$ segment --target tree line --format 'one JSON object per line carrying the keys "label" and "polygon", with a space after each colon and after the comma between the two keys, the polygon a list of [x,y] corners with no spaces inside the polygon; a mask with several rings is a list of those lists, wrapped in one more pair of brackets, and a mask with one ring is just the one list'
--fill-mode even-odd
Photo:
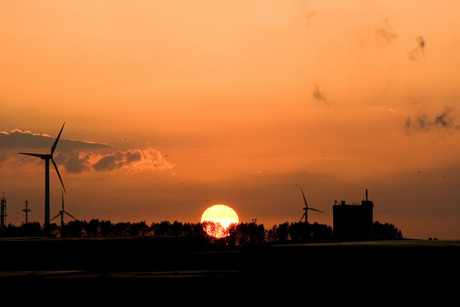
{"label": "tree line", "polygon": [[[321,242],[334,240],[332,227],[324,224],[300,222],[287,222],[273,226],[272,228],[266,229],[263,224],[259,224],[255,222],[234,224],[229,227],[227,236],[221,239],[212,238],[204,231],[202,223],[184,223],[176,221],[172,223],[166,220],[159,222],[153,222],[149,226],[145,221],[137,222],[125,222],[113,223],[108,220],[93,219],[89,221],[70,221],[62,227],[54,223],[50,225],[50,235],[54,237],[129,237],[152,236],[197,237],[203,237],[212,242],[218,241],[233,246],[238,246],[250,244],[259,244],[267,242],[283,243],[290,242]],[[2,236],[9,237],[39,237],[44,236],[44,230],[39,222],[30,222],[17,226],[10,224],[4,229]],[[392,224],[387,223],[383,224],[376,221],[374,225],[374,236],[390,239],[402,239],[402,232]]]}

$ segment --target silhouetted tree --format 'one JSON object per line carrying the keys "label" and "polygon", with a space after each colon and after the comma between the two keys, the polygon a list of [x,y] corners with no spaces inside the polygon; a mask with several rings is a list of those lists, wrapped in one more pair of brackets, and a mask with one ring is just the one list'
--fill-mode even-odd
{"label": "silhouetted tree", "polygon": [[333,231],[331,227],[327,225],[323,224],[319,224],[315,222],[315,223],[311,225],[311,231],[310,235],[313,240],[318,241],[323,241],[328,240],[332,237],[333,233]]}
{"label": "silhouetted tree", "polygon": [[[135,223],[125,222],[113,223],[107,220],[92,219],[88,222],[84,221],[69,221],[62,229],[54,223],[49,226],[52,235],[64,237],[83,237],[88,236],[92,237],[137,236],[175,236],[202,237],[205,241],[220,245],[239,246],[250,244],[260,244],[266,242],[279,242],[296,241],[300,242],[321,241],[326,241],[330,239],[332,234],[332,228],[327,225],[315,223],[311,224],[303,222],[283,223],[266,230],[263,224],[258,224],[254,221],[250,223],[242,223],[231,225],[227,231],[228,235],[221,239],[217,239],[210,236],[205,232],[203,223],[183,223],[178,221],[170,222],[165,220],[158,223],[152,222],[150,227],[143,221]],[[5,236],[40,236],[44,235],[43,227],[37,222],[32,222],[18,227],[11,224],[6,227]],[[392,224],[374,222],[374,235],[386,238],[402,238],[401,231]]]}
{"label": "silhouetted tree", "polygon": [[123,222],[119,222],[114,225],[114,236],[127,236],[129,235],[129,231],[130,223]]}
{"label": "silhouetted tree", "polygon": [[265,241],[265,229],[263,225],[263,224],[258,225],[257,223],[253,222],[251,223],[247,223],[247,235],[248,239],[247,240],[249,244],[253,244],[262,243]]}
{"label": "silhouetted tree", "polygon": [[145,221],[142,221],[138,223],[132,223],[129,228],[129,232],[130,236],[144,236],[149,233],[149,228],[146,224]]}
{"label": "silhouetted tree", "polygon": [[193,236],[197,236],[204,237],[206,236],[206,232],[205,232],[201,223],[194,223],[196,224],[191,224],[192,232],[193,232]]}
{"label": "silhouetted tree", "polygon": [[79,237],[83,236],[83,224],[86,223],[78,220],[72,220],[74,221],[69,221],[66,225],[65,229],[66,233],[66,236],[71,237]]}
{"label": "silhouetted tree", "polygon": [[279,225],[275,228],[274,235],[276,241],[283,242],[287,241],[289,237],[289,233],[288,228],[289,230],[289,226],[288,222],[286,222],[284,223]]}
{"label": "silhouetted tree", "polygon": [[237,244],[237,237],[238,233],[237,226],[236,224],[232,224],[230,225],[229,226],[229,236],[227,237],[226,238],[227,245],[232,246],[236,246]]}
{"label": "silhouetted tree", "polygon": [[60,234],[60,227],[55,223],[51,223],[49,226],[49,232],[50,236],[55,237],[59,236]]}
{"label": "silhouetted tree", "polygon": [[99,228],[100,236],[105,237],[114,235],[114,226],[108,219],[107,221],[103,220],[99,222]]}
{"label": "silhouetted tree", "polygon": [[392,224],[388,223],[383,224],[379,223],[381,222],[375,221],[373,225],[373,234],[376,236],[380,236],[385,238],[394,239],[402,239],[403,237],[401,231],[396,227]]}
{"label": "silhouetted tree", "polygon": [[170,232],[172,236],[181,236],[183,231],[183,224],[179,222],[176,219],[176,222],[175,220],[171,226],[170,224]]}
{"label": "silhouetted tree", "polygon": [[291,241],[305,242],[316,241],[322,241],[329,240],[332,235],[332,228],[327,225],[315,223],[311,224],[307,222],[294,222],[289,224],[288,231],[289,237]]}
{"label": "silhouetted tree", "polygon": [[171,234],[171,223],[168,221],[165,220],[159,223],[152,223],[152,225],[153,231],[155,236],[170,236]]}
{"label": "silhouetted tree", "polygon": [[254,222],[250,223],[240,223],[236,225],[232,225],[230,229],[230,234],[228,238],[229,244],[237,245],[241,245],[263,243],[265,240],[265,229],[263,225],[259,225]]}
{"label": "silhouetted tree", "polygon": [[19,235],[22,236],[39,237],[43,235],[43,234],[40,223],[38,222],[30,222],[28,223],[24,223],[20,226],[19,231]]}
{"label": "silhouetted tree", "polygon": [[19,227],[16,226],[10,223],[4,229],[4,230],[1,235],[7,237],[19,236],[20,230],[19,232]]}
{"label": "silhouetted tree", "polygon": [[289,235],[289,236],[292,241],[307,241],[311,239],[311,235],[310,224],[306,222],[294,222],[289,225],[288,231]]}
{"label": "silhouetted tree", "polygon": [[92,237],[99,237],[100,235],[100,223],[99,219],[92,219],[91,221],[85,225],[86,227],[85,226],[86,235]]}
{"label": "silhouetted tree", "polygon": [[189,223],[185,223],[184,225],[183,223],[182,230],[182,234],[183,236],[192,237],[194,234],[193,228],[191,224]]}

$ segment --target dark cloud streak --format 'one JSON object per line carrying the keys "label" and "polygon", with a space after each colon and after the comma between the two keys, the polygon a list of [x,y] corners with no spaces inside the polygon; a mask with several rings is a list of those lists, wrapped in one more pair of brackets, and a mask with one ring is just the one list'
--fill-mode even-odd
{"label": "dark cloud streak", "polygon": [[388,18],[386,18],[376,26],[375,31],[376,34],[384,39],[388,43],[390,43],[397,38],[397,34],[393,27],[389,24]]}
{"label": "dark cloud streak", "polygon": [[435,130],[451,133],[455,131],[460,131],[460,125],[455,125],[453,117],[453,109],[446,107],[444,111],[437,115],[431,118],[426,114],[417,115],[413,117],[407,117],[406,122],[404,126],[405,131],[408,135],[419,132],[428,133]]}
{"label": "dark cloud streak", "polygon": [[319,102],[321,102],[327,105],[328,104],[329,104],[327,99],[326,98],[323,92],[321,91],[319,85],[315,83],[313,87],[312,93],[315,100]]}
{"label": "dark cloud streak", "polygon": [[421,36],[418,36],[416,39],[417,46],[412,50],[408,52],[409,58],[410,60],[414,61],[418,60],[420,54],[424,56],[425,56],[424,48],[425,48],[426,43],[425,39]]}
{"label": "dark cloud streak", "polygon": [[425,45],[425,41],[423,37],[422,36],[418,36],[420,37],[417,37],[416,41],[417,41],[419,49],[422,51],[424,50]]}

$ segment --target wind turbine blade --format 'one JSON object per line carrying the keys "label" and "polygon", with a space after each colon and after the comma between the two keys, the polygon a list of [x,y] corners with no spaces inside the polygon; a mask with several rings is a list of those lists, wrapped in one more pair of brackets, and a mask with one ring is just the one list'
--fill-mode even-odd
{"label": "wind turbine blade", "polygon": [[61,197],[62,201],[62,210],[64,210],[64,198],[63,191],[61,191],[61,195],[62,199]]}
{"label": "wind turbine blade", "polygon": [[58,176],[62,185],[64,191],[66,194],[66,190],[61,177],[56,164],[52,158],[51,159],[51,160],[54,166]]}
{"label": "wind turbine blade", "polygon": [[58,214],[50,220],[50,222],[62,214],[60,213]]}
{"label": "wind turbine blade", "polygon": [[308,208],[308,205],[303,191],[302,188],[300,188],[301,190],[304,201],[306,208]]}
{"label": "wind turbine blade", "polygon": [[71,215],[71,214],[65,211],[63,212],[65,213],[69,216],[75,220],[78,220],[76,218]]}
{"label": "wind turbine blade", "polygon": [[53,154],[55,150],[61,134],[64,127],[65,123],[64,123],[54,143],[51,149],[51,154]]}
{"label": "wind turbine blade", "polygon": [[43,158],[47,156],[46,154],[42,154],[28,153],[24,153],[20,152],[19,154],[31,156]]}
{"label": "wind turbine blade", "polygon": [[324,212],[317,209],[311,208],[308,209],[311,210],[319,212],[324,213]]}
{"label": "wind turbine blade", "polygon": [[299,224],[306,215],[306,211],[302,216],[299,222]]}

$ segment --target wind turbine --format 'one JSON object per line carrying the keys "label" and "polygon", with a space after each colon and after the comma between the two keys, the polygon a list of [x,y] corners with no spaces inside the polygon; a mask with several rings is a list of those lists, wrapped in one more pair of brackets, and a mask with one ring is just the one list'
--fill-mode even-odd
{"label": "wind turbine", "polygon": [[64,213],[66,214],[75,220],[78,220],[69,213],[65,211],[64,206],[64,194],[62,191],[62,210],[60,210],[58,214],[49,221],[51,221],[58,217],[59,216],[61,216],[61,233],[64,226]]}
{"label": "wind turbine", "polygon": [[308,205],[303,191],[302,188],[300,188],[301,190],[305,205],[306,206],[302,209],[305,211],[301,218],[299,222],[301,222],[304,217],[305,217],[305,222],[308,223],[308,210],[311,210],[316,211],[321,213],[325,213],[321,211],[320,210],[309,207]]}
{"label": "wind turbine", "polygon": [[53,154],[55,150],[61,134],[64,127],[65,123],[64,123],[51,149],[50,154],[23,153],[19,153],[19,154],[32,156],[42,158],[40,159],[45,160],[45,214],[44,223],[45,231],[49,229],[50,219],[50,194],[49,173],[49,163],[50,159],[53,164],[62,185],[64,191],[66,194],[66,191],[61,177],[56,164],[53,159]]}

